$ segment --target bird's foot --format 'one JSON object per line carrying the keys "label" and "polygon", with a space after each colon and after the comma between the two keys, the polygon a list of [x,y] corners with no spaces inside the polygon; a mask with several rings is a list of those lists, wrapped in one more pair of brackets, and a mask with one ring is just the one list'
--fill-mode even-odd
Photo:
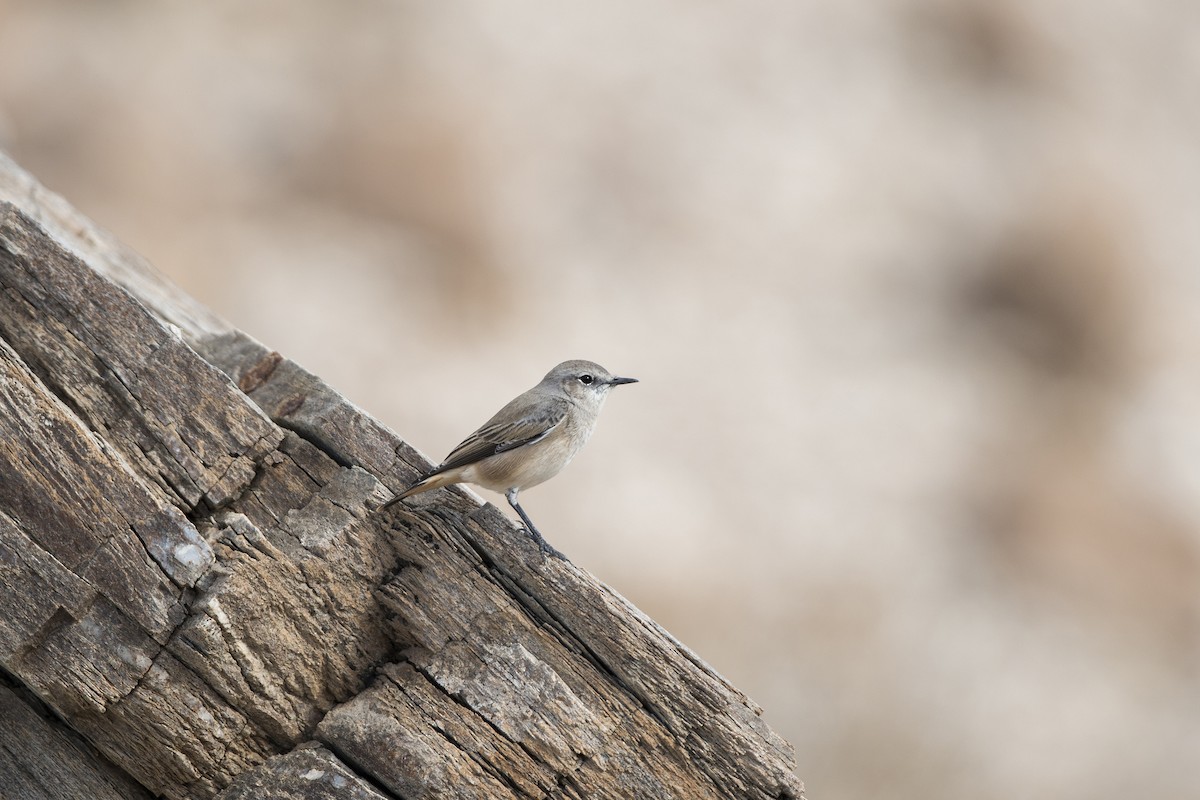
{"label": "bird's foot", "polygon": [[537,530],[531,526],[527,526],[525,530],[532,540],[536,543],[543,554],[570,562],[564,554],[549,544]]}

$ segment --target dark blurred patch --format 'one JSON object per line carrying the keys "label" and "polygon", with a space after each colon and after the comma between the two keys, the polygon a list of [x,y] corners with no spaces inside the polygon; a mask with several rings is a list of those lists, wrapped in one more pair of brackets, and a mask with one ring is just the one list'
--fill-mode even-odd
{"label": "dark blurred patch", "polygon": [[1126,243],[1134,237],[1126,216],[1113,210],[1112,197],[1101,191],[1057,196],[1030,209],[1028,219],[983,258],[961,291],[961,321],[988,371],[994,371],[1003,397],[993,433],[974,477],[976,518],[988,560],[1011,589],[1027,593],[1039,610],[1061,609],[1103,630],[1131,638],[1165,658],[1162,665],[1183,668],[1191,662],[1194,640],[1179,635],[1196,629],[1194,588],[1200,578],[1200,556],[1179,515],[1144,487],[1153,487],[1152,476],[1130,476],[1119,452],[1121,405],[1138,380],[1141,322],[1137,264]]}
{"label": "dark blurred patch", "polygon": [[1049,49],[1036,28],[1025,16],[1023,10],[1015,3],[991,0],[926,0],[914,4],[904,20],[907,24],[903,29],[907,35],[916,61],[927,65],[945,77],[958,77],[974,84],[1032,86],[1044,83],[1054,72]]}
{"label": "dark blurred patch", "polygon": [[965,286],[962,297],[970,325],[989,346],[997,346],[1009,352],[1043,381],[1066,378],[1115,387],[1130,377],[1137,333],[1136,268],[1125,255],[1123,219],[1089,201],[1051,202],[1032,211],[1029,221],[1002,239],[992,252],[985,254]]}

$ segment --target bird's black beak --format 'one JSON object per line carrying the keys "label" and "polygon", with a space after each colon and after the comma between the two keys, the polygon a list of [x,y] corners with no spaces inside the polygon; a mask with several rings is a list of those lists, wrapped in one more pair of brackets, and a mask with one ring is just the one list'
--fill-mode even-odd
{"label": "bird's black beak", "polygon": [[639,381],[635,378],[621,377],[613,377],[607,382],[611,385],[616,385],[636,383]]}

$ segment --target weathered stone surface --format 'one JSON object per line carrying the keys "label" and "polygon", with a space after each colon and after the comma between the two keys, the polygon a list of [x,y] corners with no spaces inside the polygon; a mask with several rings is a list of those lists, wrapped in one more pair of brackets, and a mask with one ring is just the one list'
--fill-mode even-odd
{"label": "weathered stone surface", "polygon": [[213,507],[223,506],[252,480],[255,463],[276,446],[283,434],[256,407],[247,403],[224,375],[200,358],[172,331],[136,300],[60,246],[11,205],[0,216],[0,335],[28,366],[89,428],[113,446],[149,484],[162,490],[167,501],[177,498],[187,510],[203,500]]}
{"label": "weathered stone surface", "polygon": [[65,199],[45,187],[0,150],[0,201],[11,203],[58,242],[82,259],[95,271],[134,296],[158,318],[179,329],[186,337],[206,338],[234,330],[230,324],[184,292],[159,272],[133,249],[77,211]]}
{"label": "weathered stone surface", "polygon": [[548,793],[555,783],[555,774],[522,751],[519,745],[495,734],[482,718],[425,679],[416,669],[406,663],[387,667],[382,678],[361,695],[331,712],[318,728],[317,737],[372,774],[387,789],[400,797],[445,798],[507,798],[517,796],[537,797]]}
{"label": "weathered stone surface", "polygon": [[150,800],[151,795],[100,756],[75,733],[44,712],[35,701],[30,701],[0,684],[0,800]]}
{"label": "weathered stone surface", "polygon": [[[790,747],[762,724],[757,707],[671,636],[603,584],[566,561],[548,559],[497,510],[454,488],[379,512],[378,507],[428,465],[420,454],[313,375],[209,314],[0,156],[0,202],[0,225],[0,667],[83,736],[105,768],[166,798],[281,796],[767,798],[799,796]],[[296,749],[316,738],[327,748]]]}
{"label": "weathered stone surface", "polygon": [[385,796],[376,791],[327,750],[320,747],[310,747],[273,757],[260,766],[241,775],[224,791],[219,795],[218,800],[261,800],[266,797],[275,800],[384,800]]}
{"label": "weathered stone surface", "polygon": [[342,465],[354,464],[377,476],[395,490],[404,488],[430,465],[421,454],[382,425],[349,402],[318,377],[240,332],[235,331],[197,342],[197,347],[204,356],[246,389],[249,396],[280,425],[299,434]]}

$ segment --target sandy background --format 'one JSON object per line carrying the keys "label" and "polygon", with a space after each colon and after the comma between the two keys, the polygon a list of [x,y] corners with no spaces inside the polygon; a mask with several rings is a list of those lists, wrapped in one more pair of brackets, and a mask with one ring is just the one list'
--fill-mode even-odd
{"label": "sandy background", "polygon": [[614,392],[593,442],[563,475],[521,498],[549,540],[656,618],[766,708],[766,720],[793,743],[810,798],[1006,799],[1191,798],[1200,784],[1200,469],[1200,4],[1180,1],[892,0],[888,2],[340,2],[0,2],[0,147],[227,319],[325,378],[435,459],[560,359],[586,357],[643,382]]}

